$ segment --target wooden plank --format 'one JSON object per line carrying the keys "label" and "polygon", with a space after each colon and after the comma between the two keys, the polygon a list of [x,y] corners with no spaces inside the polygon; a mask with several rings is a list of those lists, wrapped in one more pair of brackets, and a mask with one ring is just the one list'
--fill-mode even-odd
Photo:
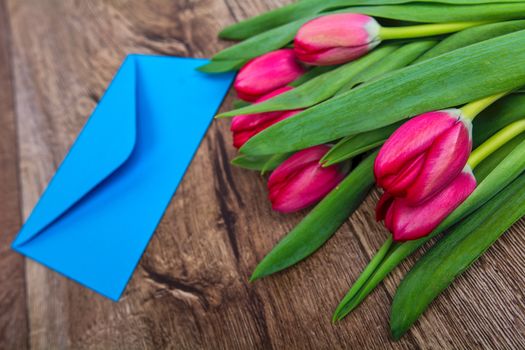
{"label": "wooden plank", "polygon": [[26,304],[25,277],[24,261],[22,257],[14,253],[10,248],[11,242],[20,226],[20,210],[18,176],[18,163],[14,105],[11,57],[9,47],[9,38],[10,32],[9,23],[4,1],[0,0],[0,228],[1,232],[0,241],[0,349],[24,349],[28,347],[27,309]]}
{"label": "wooden plank", "polygon": [[0,240],[0,349],[24,349],[28,347],[28,337],[27,318],[24,259],[10,250],[10,244],[20,226],[21,216],[19,197],[17,142],[15,122],[11,56],[9,46],[10,33],[9,22],[4,1],[0,0],[0,154],[0,227],[1,231]]}
{"label": "wooden plank", "polygon": [[[397,348],[428,348],[519,347],[525,340],[522,285],[525,281],[522,262],[525,255],[522,224],[517,226],[435,303],[418,324],[399,342],[393,344],[388,335],[389,305],[397,283],[410,262],[394,273],[354,314],[336,326],[330,323],[331,314],[341,297],[388,234],[374,219],[372,209],[378,196],[374,192],[336,235],[316,254],[296,268],[252,284],[246,281],[256,264],[288,230],[300,220],[304,213],[284,216],[272,212],[266,200],[265,179],[254,173],[231,167],[228,162],[235,154],[225,120],[212,125],[121,301],[113,303],[33,263],[28,263],[27,274],[30,341],[33,348],[147,348],[211,349],[248,348]],[[216,39],[218,30],[228,24],[289,1],[225,0],[173,1],[94,1],[8,0],[12,35],[24,218],[28,215],[125,55],[131,51],[198,57],[209,56],[227,44]],[[229,98],[224,108],[232,107]]]}

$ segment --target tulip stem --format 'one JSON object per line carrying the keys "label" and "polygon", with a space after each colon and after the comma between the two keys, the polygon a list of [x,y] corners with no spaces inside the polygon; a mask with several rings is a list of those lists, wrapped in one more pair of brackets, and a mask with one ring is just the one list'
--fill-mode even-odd
{"label": "tulip stem", "polygon": [[333,323],[341,319],[348,313],[345,308],[349,301],[359,292],[361,288],[368,280],[373,274],[379,266],[390,251],[393,244],[393,239],[391,235],[390,235],[372,259],[363,271],[356,282],[352,286],[348,292],[335,310],[332,320]]}
{"label": "tulip stem", "polygon": [[478,147],[472,152],[470,156],[468,161],[468,165],[473,169],[485,159],[509,141],[523,132],[525,132],[525,119],[521,119],[508,125],[504,128],[499,131]]}
{"label": "tulip stem", "polygon": [[506,92],[500,93],[483,98],[469,103],[460,108],[462,112],[462,116],[467,119],[472,120],[481,112],[497,100],[509,93],[508,91]]}
{"label": "tulip stem", "polygon": [[380,30],[379,36],[381,40],[402,39],[425,37],[457,32],[467,28],[476,26],[488,23],[486,22],[476,21],[478,22],[457,22],[434,24],[417,25],[413,26],[389,27],[381,27]]}

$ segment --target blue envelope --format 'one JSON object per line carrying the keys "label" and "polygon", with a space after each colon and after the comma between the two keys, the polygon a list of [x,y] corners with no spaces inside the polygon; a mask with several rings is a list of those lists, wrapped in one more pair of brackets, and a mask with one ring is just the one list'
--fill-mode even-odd
{"label": "blue envelope", "polygon": [[144,55],[130,55],[126,59],[103,97],[12,245],[14,250],[114,300],[118,300],[194,155],[213,117],[220,105],[233,79],[233,74],[207,75],[194,70],[208,60]]}

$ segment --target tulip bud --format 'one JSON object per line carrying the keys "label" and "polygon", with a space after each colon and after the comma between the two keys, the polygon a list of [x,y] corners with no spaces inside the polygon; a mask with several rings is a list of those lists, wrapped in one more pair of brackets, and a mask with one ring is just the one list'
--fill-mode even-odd
{"label": "tulip bud", "polygon": [[303,74],[305,70],[296,59],[295,55],[292,49],[282,49],[270,52],[251,60],[244,66],[240,70],[234,82],[234,87],[238,95],[238,97],[246,101],[252,102],[256,100],[260,97],[288,84],[295,80]]}
{"label": "tulip bud", "polygon": [[[284,111],[268,112],[256,114],[244,115],[235,116],[232,120],[230,130],[232,131],[233,139],[233,143],[236,148],[240,148],[245,143],[256,134],[276,123],[300,112],[302,110],[292,110],[288,111]],[[255,103],[262,102],[280,94],[293,89],[293,87],[285,86],[274,91],[258,99]]]}
{"label": "tulip bud", "polygon": [[295,37],[294,44],[294,50],[297,58],[303,62],[314,65],[332,65],[341,64],[355,59],[364,55],[380,43],[379,33],[380,31],[380,26],[374,18],[362,14],[345,13],[321,16],[306,23],[300,28]]}
{"label": "tulip bud", "polygon": [[320,159],[329,151],[330,147],[326,145],[319,145],[302,150],[296,153],[283,162],[280,166],[275,169],[268,180],[269,198],[272,204],[273,209],[280,212],[294,212],[305,208],[319,201],[338,185],[340,181],[344,178],[346,171],[342,165],[338,164],[327,167],[322,167],[319,163]]}
{"label": "tulip bud", "polygon": [[463,118],[459,109],[452,109],[426,113],[409,120],[394,132],[384,144],[375,160],[374,169],[377,184],[395,197],[402,197],[412,204],[421,203],[441,190],[460,173],[467,161],[472,148],[471,133],[471,123],[469,119]]}
{"label": "tulip bud", "polygon": [[376,217],[379,221],[384,219],[385,225],[392,234],[395,241],[403,241],[419,239],[429,234],[455,209],[473,192],[476,186],[476,180],[469,166],[466,166],[464,170],[454,179],[440,192],[426,201],[417,205],[413,206],[402,198],[396,198],[387,192],[383,194],[376,208]]}

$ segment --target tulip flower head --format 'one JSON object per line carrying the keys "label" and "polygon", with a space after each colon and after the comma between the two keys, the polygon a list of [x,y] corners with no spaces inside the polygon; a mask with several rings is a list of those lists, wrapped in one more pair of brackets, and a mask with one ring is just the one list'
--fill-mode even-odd
{"label": "tulip flower head", "polygon": [[463,169],[467,161],[472,148],[471,121],[463,117],[460,109],[450,109],[426,113],[413,118],[404,124],[392,134],[382,147],[375,161],[374,170],[377,184],[392,196],[403,198],[412,205],[421,203],[443,190]]}
{"label": "tulip flower head", "polygon": [[466,166],[462,172],[443,189],[433,197],[424,202],[414,206],[406,200],[402,198],[396,198],[387,192],[385,192],[379,201],[376,208],[376,217],[378,220],[384,220],[385,225],[392,234],[395,241],[403,241],[419,239],[429,234],[455,209],[473,192],[476,186],[476,180],[469,166]]}
{"label": "tulip flower head", "polygon": [[324,155],[329,151],[330,147],[326,145],[318,145],[295,153],[274,170],[268,180],[269,198],[272,204],[272,208],[277,211],[286,213],[293,212],[303,209],[319,201],[338,185],[345,175],[347,171],[344,165],[337,164],[327,167],[323,167],[318,163]]}
{"label": "tulip flower head", "polygon": [[374,18],[361,14],[345,13],[318,17],[306,23],[300,28],[295,37],[294,44],[294,48],[297,58],[303,62],[313,65],[333,65],[345,63],[364,55],[380,43],[379,34],[381,28]]}
{"label": "tulip flower head", "polygon": [[[302,110],[291,110],[289,111],[280,111],[246,115],[241,115],[233,117],[230,129],[232,131],[234,147],[239,148],[252,137],[270,126],[280,121],[290,117],[300,112]],[[262,102],[285,92],[293,89],[293,87],[285,86],[274,91],[258,99],[255,103]]]}
{"label": "tulip flower head", "polygon": [[255,101],[262,96],[269,93],[290,83],[300,77],[306,70],[296,59],[293,49],[282,49],[270,52],[251,60],[244,66],[240,70],[234,82],[234,87],[240,99],[251,102]]}

